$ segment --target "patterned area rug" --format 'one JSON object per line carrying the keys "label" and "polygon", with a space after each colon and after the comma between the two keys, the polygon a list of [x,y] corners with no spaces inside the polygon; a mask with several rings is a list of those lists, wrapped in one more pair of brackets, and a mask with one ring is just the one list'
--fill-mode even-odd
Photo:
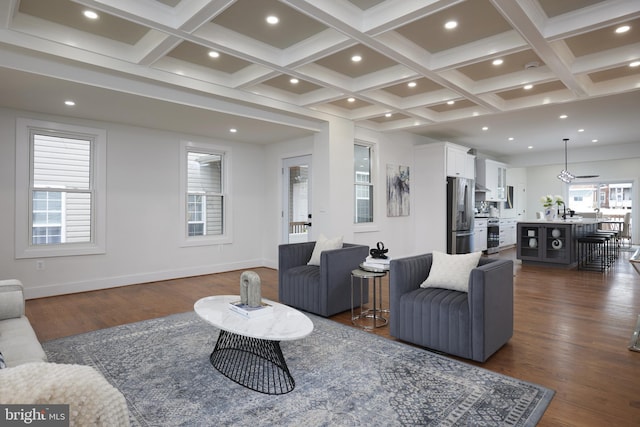
{"label": "patterned area rug", "polygon": [[505,426],[534,426],[542,416],[554,394],[552,390],[492,372],[309,314],[315,326],[314,332],[303,340],[282,342],[281,347],[296,383],[295,389],[288,394],[271,396],[249,390],[224,377],[210,365],[209,358],[219,331],[192,312],[188,312],[46,342],[43,346],[51,362],[85,364],[96,368],[126,396],[133,426],[358,426],[362,425]]}

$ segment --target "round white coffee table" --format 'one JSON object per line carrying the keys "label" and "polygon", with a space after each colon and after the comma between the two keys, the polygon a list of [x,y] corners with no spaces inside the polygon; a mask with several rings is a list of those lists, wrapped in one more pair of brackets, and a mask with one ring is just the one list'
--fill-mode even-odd
{"label": "round white coffee table", "polygon": [[250,389],[267,394],[286,394],[295,388],[295,382],[289,371],[280,347],[279,342],[304,338],[313,331],[313,324],[309,318],[299,311],[285,305],[264,299],[263,301],[273,306],[273,312],[253,318],[246,318],[230,309],[228,304],[241,298],[236,295],[222,295],[202,298],[195,303],[194,310],[201,318],[221,330],[215,347],[210,356],[210,362],[217,370],[230,379]]}

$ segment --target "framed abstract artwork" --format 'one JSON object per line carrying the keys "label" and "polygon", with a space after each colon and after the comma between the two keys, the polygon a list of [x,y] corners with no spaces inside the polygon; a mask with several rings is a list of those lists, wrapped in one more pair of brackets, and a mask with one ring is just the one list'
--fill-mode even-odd
{"label": "framed abstract artwork", "polygon": [[410,170],[409,166],[387,164],[387,217],[408,216],[410,213]]}

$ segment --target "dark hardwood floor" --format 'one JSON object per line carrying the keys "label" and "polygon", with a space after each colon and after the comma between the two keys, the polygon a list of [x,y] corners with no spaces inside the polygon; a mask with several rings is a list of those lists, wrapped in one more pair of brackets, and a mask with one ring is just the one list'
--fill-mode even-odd
{"label": "dark hardwood floor", "polygon": [[[628,264],[629,252],[622,253],[614,268],[604,273],[515,265],[515,333],[509,343],[483,364],[472,363],[493,371],[555,389],[556,393],[539,426],[640,426],[640,353],[628,351],[627,346],[640,311],[640,278]],[[41,341],[191,310],[196,300],[211,294],[238,294],[240,270],[224,273],[136,285],[90,292],[31,300],[27,301],[27,313]],[[262,280],[263,296],[277,301],[277,271],[266,268],[255,268]],[[335,321],[351,326],[350,312],[331,317]],[[390,339],[387,326],[373,332]],[[493,256],[514,258],[514,249]]]}

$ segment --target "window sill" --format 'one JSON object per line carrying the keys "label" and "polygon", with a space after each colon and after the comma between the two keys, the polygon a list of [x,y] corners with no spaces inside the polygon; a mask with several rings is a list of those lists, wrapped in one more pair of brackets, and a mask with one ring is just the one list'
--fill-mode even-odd
{"label": "window sill", "polygon": [[103,246],[91,244],[65,244],[61,245],[56,245],[37,247],[31,247],[25,248],[16,252],[16,259],[30,259],[37,258],[60,257],[72,256],[95,255],[105,254],[106,250]]}
{"label": "window sill", "polygon": [[354,233],[363,233],[376,232],[380,231],[380,229],[378,225],[374,223],[370,224],[355,224],[354,227]]}
{"label": "window sill", "polygon": [[188,247],[211,246],[225,244],[232,244],[232,239],[228,236],[220,236],[210,237],[204,236],[206,237],[196,237],[186,238],[181,241],[180,247]]}

